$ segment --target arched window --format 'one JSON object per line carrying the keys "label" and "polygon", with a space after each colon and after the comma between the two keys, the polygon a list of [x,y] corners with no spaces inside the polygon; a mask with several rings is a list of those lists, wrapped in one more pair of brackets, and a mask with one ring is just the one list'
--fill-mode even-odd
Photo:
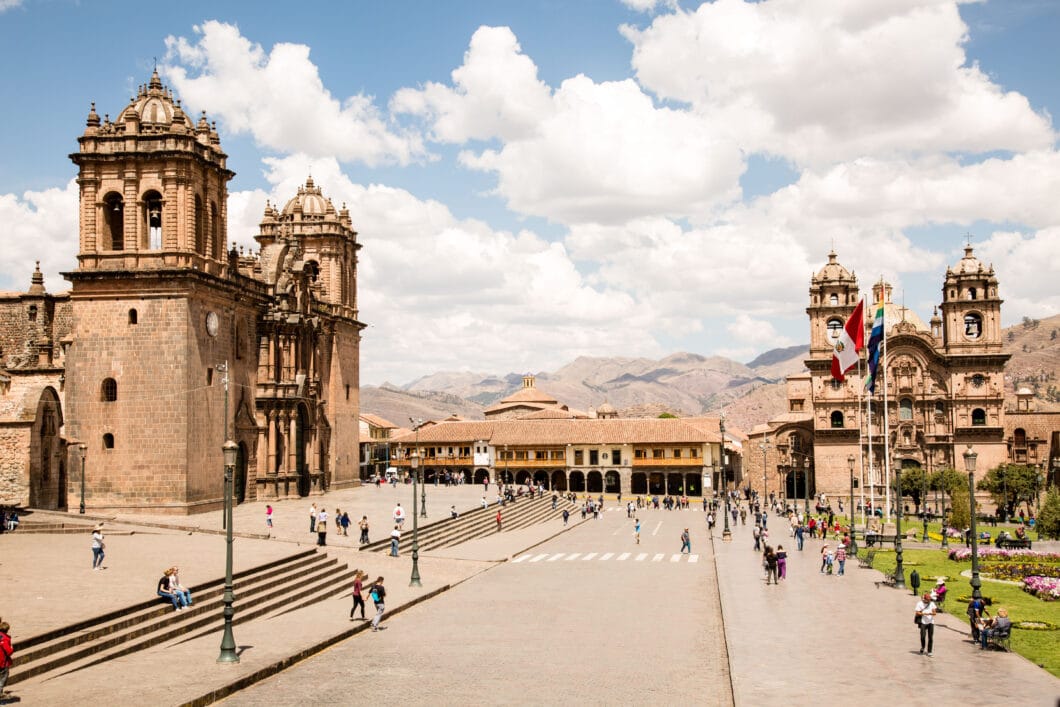
{"label": "arched window", "polygon": [[138,315],[137,310],[134,308],[128,311],[128,323],[131,325],[136,325],[138,322]]}
{"label": "arched window", "polygon": [[829,298],[830,305],[835,306],[839,305],[839,297],[837,293],[832,293]]}
{"label": "arched window", "polygon": [[900,420],[913,420],[913,401],[909,398],[904,398],[900,400],[899,407],[899,416]]}
{"label": "arched window", "polygon": [[979,408],[972,410],[972,426],[986,426],[986,414],[984,409]]}
{"label": "arched window", "polygon": [[1026,432],[1023,428],[1018,428],[1014,430],[1014,445],[1021,447],[1026,446],[1027,443]]}
{"label": "arched window", "polygon": [[124,243],[124,204],[121,195],[115,192],[111,192],[104,198],[103,207],[103,225],[104,229],[103,238],[104,247],[113,250],[122,250]]}
{"label": "arched window", "polygon": [[945,406],[944,402],[940,400],[935,402],[934,407],[934,411],[936,415],[945,415]]}
{"label": "arched window", "polygon": [[827,325],[827,333],[829,342],[833,343],[838,340],[844,325],[843,321],[838,318],[833,318],[828,320]]}
{"label": "arched window", "polygon": [[38,306],[35,304],[31,304],[28,309],[28,318],[30,322],[35,322],[37,318],[38,312]]}
{"label": "arched window", "polygon": [[973,340],[980,338],[982,331],[982,319],[980,315],[973,313],[965,314],[964,320],[965,326],[965,334],[966,338]]}
{"label": "arched window", "polygon": [[105,433],[102,440],[104,449],[114,449],[114,438],[113,434],[109,433]]}
{"label": "arched window", "polygon": [[196,194],[195,199],[194,226],[195,251],[200,254],[206,254],[205,246],[204,219],[202,199]]}
{"label": "arched window", "polygon": [[832,428],[844,428],[844,414],[840,411],[832,411],[830,419]]}
{"label": "arched window", "polygon": [[144,220],[145,232],[147,236],[146,248],[150,250],[158,250],[162,248],[162,198],[159,192],[152,190],[145,193],[143,197]]}
{"label": "arched window", "polygon": [[969,300],[976,300],[977,298],[977,289],[973,287],[971,287],[968,291],[968,296]]}
{"label": "arched window", "polygon": [[105,378],[101,387],[101,400],[105,402],[112,402],[117,400],[117,385],[115,379],[111,378]]}

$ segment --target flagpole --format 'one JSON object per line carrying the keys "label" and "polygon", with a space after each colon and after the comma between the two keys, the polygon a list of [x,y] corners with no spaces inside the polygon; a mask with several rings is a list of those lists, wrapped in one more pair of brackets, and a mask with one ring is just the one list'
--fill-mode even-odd
{"label": "flagpole", "polygon": [[[878,378],[882,378],[883,388],[883,422],[882,431],[884,442],[884,460],[886,511],[887,523],[891,523],[891,464],[889,442],[889,428],[888,393],[887,388],[889,381],[887,374],[887,323],[885,309],[883,306],[883,331],[881,347],[881,359],[879,367],[877,368]],[[881,279],[881,296],[885,299],[885,290],[882,286],[882,277]]]}
{"label": "flagpole", "polygon": [[870,389],[865,397],[867,424],[866,455],[868,466],[870,497],[870,502],[874,518],[876,509],[875,490],[876,480],[873,461],[872,426],[872,414],[871,401],[874,393]]}
{"label": "flagpole", "polygon": [[[867,525],[865,515],[864,492],[865,466],[865,460],[863,452],[863,442],[865,438],[865,427],[859,419],[859,504],[861,507],[863,528],[867,529]],[[862,362],[859,357],[858,364],[858,374],[861,381],[858,394],[858,408],[859,418],[863,418],[863,413],[861,407],[861,399],[863,394],[864,384],[862,369]],[[854,519],[854,509],[851,509],[851,518]],[[853,520],[851,530],[853,536]]]}

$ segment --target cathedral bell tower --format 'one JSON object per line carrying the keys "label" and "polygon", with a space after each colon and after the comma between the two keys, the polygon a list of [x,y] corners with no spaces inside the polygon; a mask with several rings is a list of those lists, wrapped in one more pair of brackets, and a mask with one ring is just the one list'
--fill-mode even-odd
{"label": "cathedral bell tower", "polygon": [[810,303],[806,310],[810,320],[810,359],[831,359],[835,342],[856,306],[859,296],[857,277],[837,262],[837,256],[833,249],[828,255],[828,262],[811,280],[809,293]]}
{"label": "cathedral bell tower", "polygon": [[943,326],[943,347],[947,354],[1000,353],[1002,349],[1000,310],[1002,302],[998,293],[998,282],[992,265],[986,269],[973,254],[973,248],[969,243],[964,250],[964,257],[953,267],[947,269],[943,290],[943,300],[941,306],[941,315]]}

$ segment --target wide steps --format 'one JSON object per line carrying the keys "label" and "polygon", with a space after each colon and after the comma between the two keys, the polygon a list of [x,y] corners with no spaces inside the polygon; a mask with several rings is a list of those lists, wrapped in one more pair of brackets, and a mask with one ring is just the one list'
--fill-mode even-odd
{"label": "wide steps", "polygon": [[[218,630],[224,625],[222,616],[224,581],[220,579],[190,587],[194,604],[182,611],[175,611],[170,603],[159,597],[66,627],[20,641],[15,646],[19,654],[19,670],[11,676],[10,683],[67,673],[148,648],[186,639],[189,634],[204,635]],[[353,572],[326,555],[309,550],[238,573],[233,576],[235,624],[317,602],[341,591],[352,579]]]}

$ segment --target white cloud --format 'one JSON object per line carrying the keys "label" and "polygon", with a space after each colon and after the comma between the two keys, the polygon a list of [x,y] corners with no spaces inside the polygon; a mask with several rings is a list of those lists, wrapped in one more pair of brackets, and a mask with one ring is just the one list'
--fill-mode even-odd
{"label": "white cloud", "polygon": [[5,272],[13,279],[12,287],[20,292],[28,289],[35,262],[39,260],[47,291],[55,293],[69,289],[69,284],[59,273],[76,269],[77,264],[73,257],[77,253],[79,244],[78,199],[79,190],[76,180],[72,180],[63,188],[52,188],[42,191],[27,191],[20,197],[13,194],[0,194],[0,222],[3,232]]}
{"label": "white cloud", "polygon": [[808,2],[801,0],[769,0],[757,3],[719,0],[691,12],[679,11],[659,16],[644,30],[624,26],[623,33],[634,44],[633,63],[640,84],[662,97],[687,103],[710,121],[720,123],[746,150],[786,156],[802,164],[820,165],[869,155],[910,155],[948,151],[1028,150],[1050,147],[1055,139],[1047,116],[1035,113],[1023,95],[1003,91],[976,66],[969,66],[962,46],[968,34],[955,3],[942,0],[908,0],[880,3]]}
{"label": "white cloud", "polygon": [[653,12],[657,6],[662,5],[670,7],[677,7],[677,0],[620,0],[622,4],[635,11],[645,13]]}
{"label": "white cloud", "polygon": [[0,13],[19,7],[23,4],[23,0],[0,0]]}
{"label": "white cloud", "polygon": [[975,255],[985,264],[993,264],[999,280],[1000,293],[1005,302],[1002,311],[1005,324],[1015,323],[1023,316],[1044,317],[1060,313],[1060,292],[1056,285],[1056,273],[1060,272],[1060,225],[1029,234],[1007,231],[994,231],[986,242],[975,243]]}
{"label": "white cloud", "polygon": [[368,95],[358,94],[339,101],[325,88],[314,63],[310,62],[308,45],[277,43],[269,53],[241,35],[237,26],[210,20],[195,28],[197,41],[172,36],[166,37],[167,53],[162,69],[180,96],[192,106],[205,107],[220,118],[227,133],[249,133],[260,146],[286,153],[300,152],[319,157],[326,156],[373,165],[393,162],[404,164],[426,156],[420,137],[411,132],[391,129]]}

